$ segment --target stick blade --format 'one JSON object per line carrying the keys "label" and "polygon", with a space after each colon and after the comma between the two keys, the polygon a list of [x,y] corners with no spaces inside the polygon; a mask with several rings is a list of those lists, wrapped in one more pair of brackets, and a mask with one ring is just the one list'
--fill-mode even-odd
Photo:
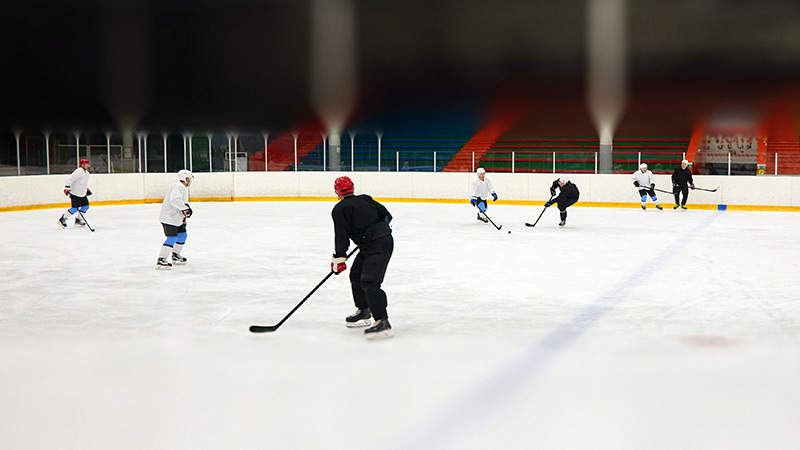
{"label": "stick blade", "polygon": [[249,327],[249,331],[255,333],[273,332],[277,330],[279,326],[266,326],[256,325],[252,325]]}

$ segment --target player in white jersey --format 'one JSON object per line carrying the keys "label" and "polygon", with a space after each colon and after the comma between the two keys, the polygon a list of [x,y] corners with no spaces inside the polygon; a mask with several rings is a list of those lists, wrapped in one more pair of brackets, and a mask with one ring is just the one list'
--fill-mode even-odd
{"label": "player in white jersey", "polygon": [[[186,219],[192,216],[192,210],[188,204],[189,196],[188,188],[194,178],[193,174],[187,170],[179,170],[178,175],[178,181],[170,186],[164,198],[160,212],[160,218],[166,238],[159,255],[157,262],[156,269],[171,269],[172,265],[186,265],[187,259],[180,254],[187,239],[186,224]],[[167,258],[171,255],[172,264]]]}
{"label": "player in white jersey", "polygon": [[648,168],[647,164],[642,163],[637,171],[633,173],[632,177],[634,186],[636,186],[639,190],[639,194],[641,198],[641,206],[644,211],[646,208],[646,203],[647,195],[649,195],[659,211],[663,209],[657,200],[657,197],[654,189],[655,187],[654,178],[652,172]]}
{"label": "player in white jersey", "polygon": [[484,168],[478,168],[476,172],[477,176],[472,182],[470,186],[470,203],[479,209],[477,219],[483,221],[484,223],[488,223],[488,219],[484,213],[487,208],[487,200],[490,194],[493,198],[493,201],[497,201],[498,197],[494,189],[490,180],[485,175],[486,172]]}
{"label": "player in white jersey", "polygon": [[[91,165],[87,159],[80,159],[78,168],[73,171],[68,178],[65,185],[64,194],[71,198],[71,206],[58,220],[58,224],[63,228],[67,228],[67,222],[71,216],[79,211],[84,214],[88,212],[89,207],[88,196],[93,194],[88,187],[89,176]],[[75,225],[82,226],[87,225],[80,215],[75,217]]]}

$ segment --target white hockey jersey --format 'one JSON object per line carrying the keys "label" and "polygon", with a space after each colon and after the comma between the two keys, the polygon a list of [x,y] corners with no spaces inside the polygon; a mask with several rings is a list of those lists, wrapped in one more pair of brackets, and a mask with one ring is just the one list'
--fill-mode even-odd
{"label": "white hockey jersey", "polygon": [[484,177],[484,180],[482,181],[477,177],[472,181],[471,185],[470,194],[470,198],[480,198],[486,200],[495,192],[491,182],[488,177]]}
{"label": "white hockey jersey", "polygon": [[169,187],[163,202],[160,213],[160,221],[165,224],[179,226],[184,223],[184,216],[182,211],[188,208],[189,193],[187,188],[179,181]]}
{"label": "white hockey jersey", "polygon": [[641,170],[638,170],[632,174],[632,180],[640,182],[639,183],[640,188],[649,189],[654,182],[654,178],[652,172],[648,170],[642,174]]}
{"label": "white hockey jersey", "polygon": [[72,195],[79,197],[85,197],[87,193],[89,177],[89,172],[79,167],[70,174],[66,182],[65,187],[69,189]]}

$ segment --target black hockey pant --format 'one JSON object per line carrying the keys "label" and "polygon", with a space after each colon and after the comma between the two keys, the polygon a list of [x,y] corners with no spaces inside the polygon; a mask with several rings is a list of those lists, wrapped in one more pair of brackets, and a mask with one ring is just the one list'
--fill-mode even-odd
{"label": "black hockey pant", "polygon": [[567,207],[568,207],[576,203],[578,199],[571,199],[561,202],[557,203],[559,211],[560,211],[560,218],[562,221],[566,220],[567,216],[567,212],[566,211]]}
{"label": "black hockey pant", "polygon": [[388,316],[387,311],[387,294],[380,288],[393,252],[393,236],[389,234],[360,247],[359,253],[353,262],[350,273],[351,287],[355,306],[360,309],[369,308],[374,320],[386,320]]}
{"label": "black hockey pant", "polygon": [[[675,199],[675,205],[681,204],[679,205],[685,206],[688,197],[688,193],[689,189],[688,186],[682,186],[676,185],[672,187]],[[683,201],[679,203],[680,193],[684,194],[683,195]]]}

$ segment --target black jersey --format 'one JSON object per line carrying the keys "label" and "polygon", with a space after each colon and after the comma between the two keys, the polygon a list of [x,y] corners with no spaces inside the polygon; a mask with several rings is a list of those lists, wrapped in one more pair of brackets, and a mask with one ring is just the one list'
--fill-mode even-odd
{"label": "black jersey", "polygon": [[576,185],[569,181],[562,187],[559,186],[559,180],[555,180],[552,186],[553,188],[558,187],[560,190],[558,197],[553,198],[552,203],[559,203],[557,204],[566,203],[575,203],[579,198],[579,191]]}
{"label": "black jersey", "polygon": [[688,167],[684,169],[678,166],[674,171],[671,178],[673,183],[675,183],[681,187],[685,187],[689,184],[693,184],[692,172]]}
{"label": "black jersey", "polygon": [[349,240],[362,247],[379,238],[391,234],[391,229],[388,224],[392,221],[392,216],[384,206],[367,194],[349,196],[342,198],[332,210],[332,218],[334,223],[335,237],[335,257],[345,257],[349,246]]}

